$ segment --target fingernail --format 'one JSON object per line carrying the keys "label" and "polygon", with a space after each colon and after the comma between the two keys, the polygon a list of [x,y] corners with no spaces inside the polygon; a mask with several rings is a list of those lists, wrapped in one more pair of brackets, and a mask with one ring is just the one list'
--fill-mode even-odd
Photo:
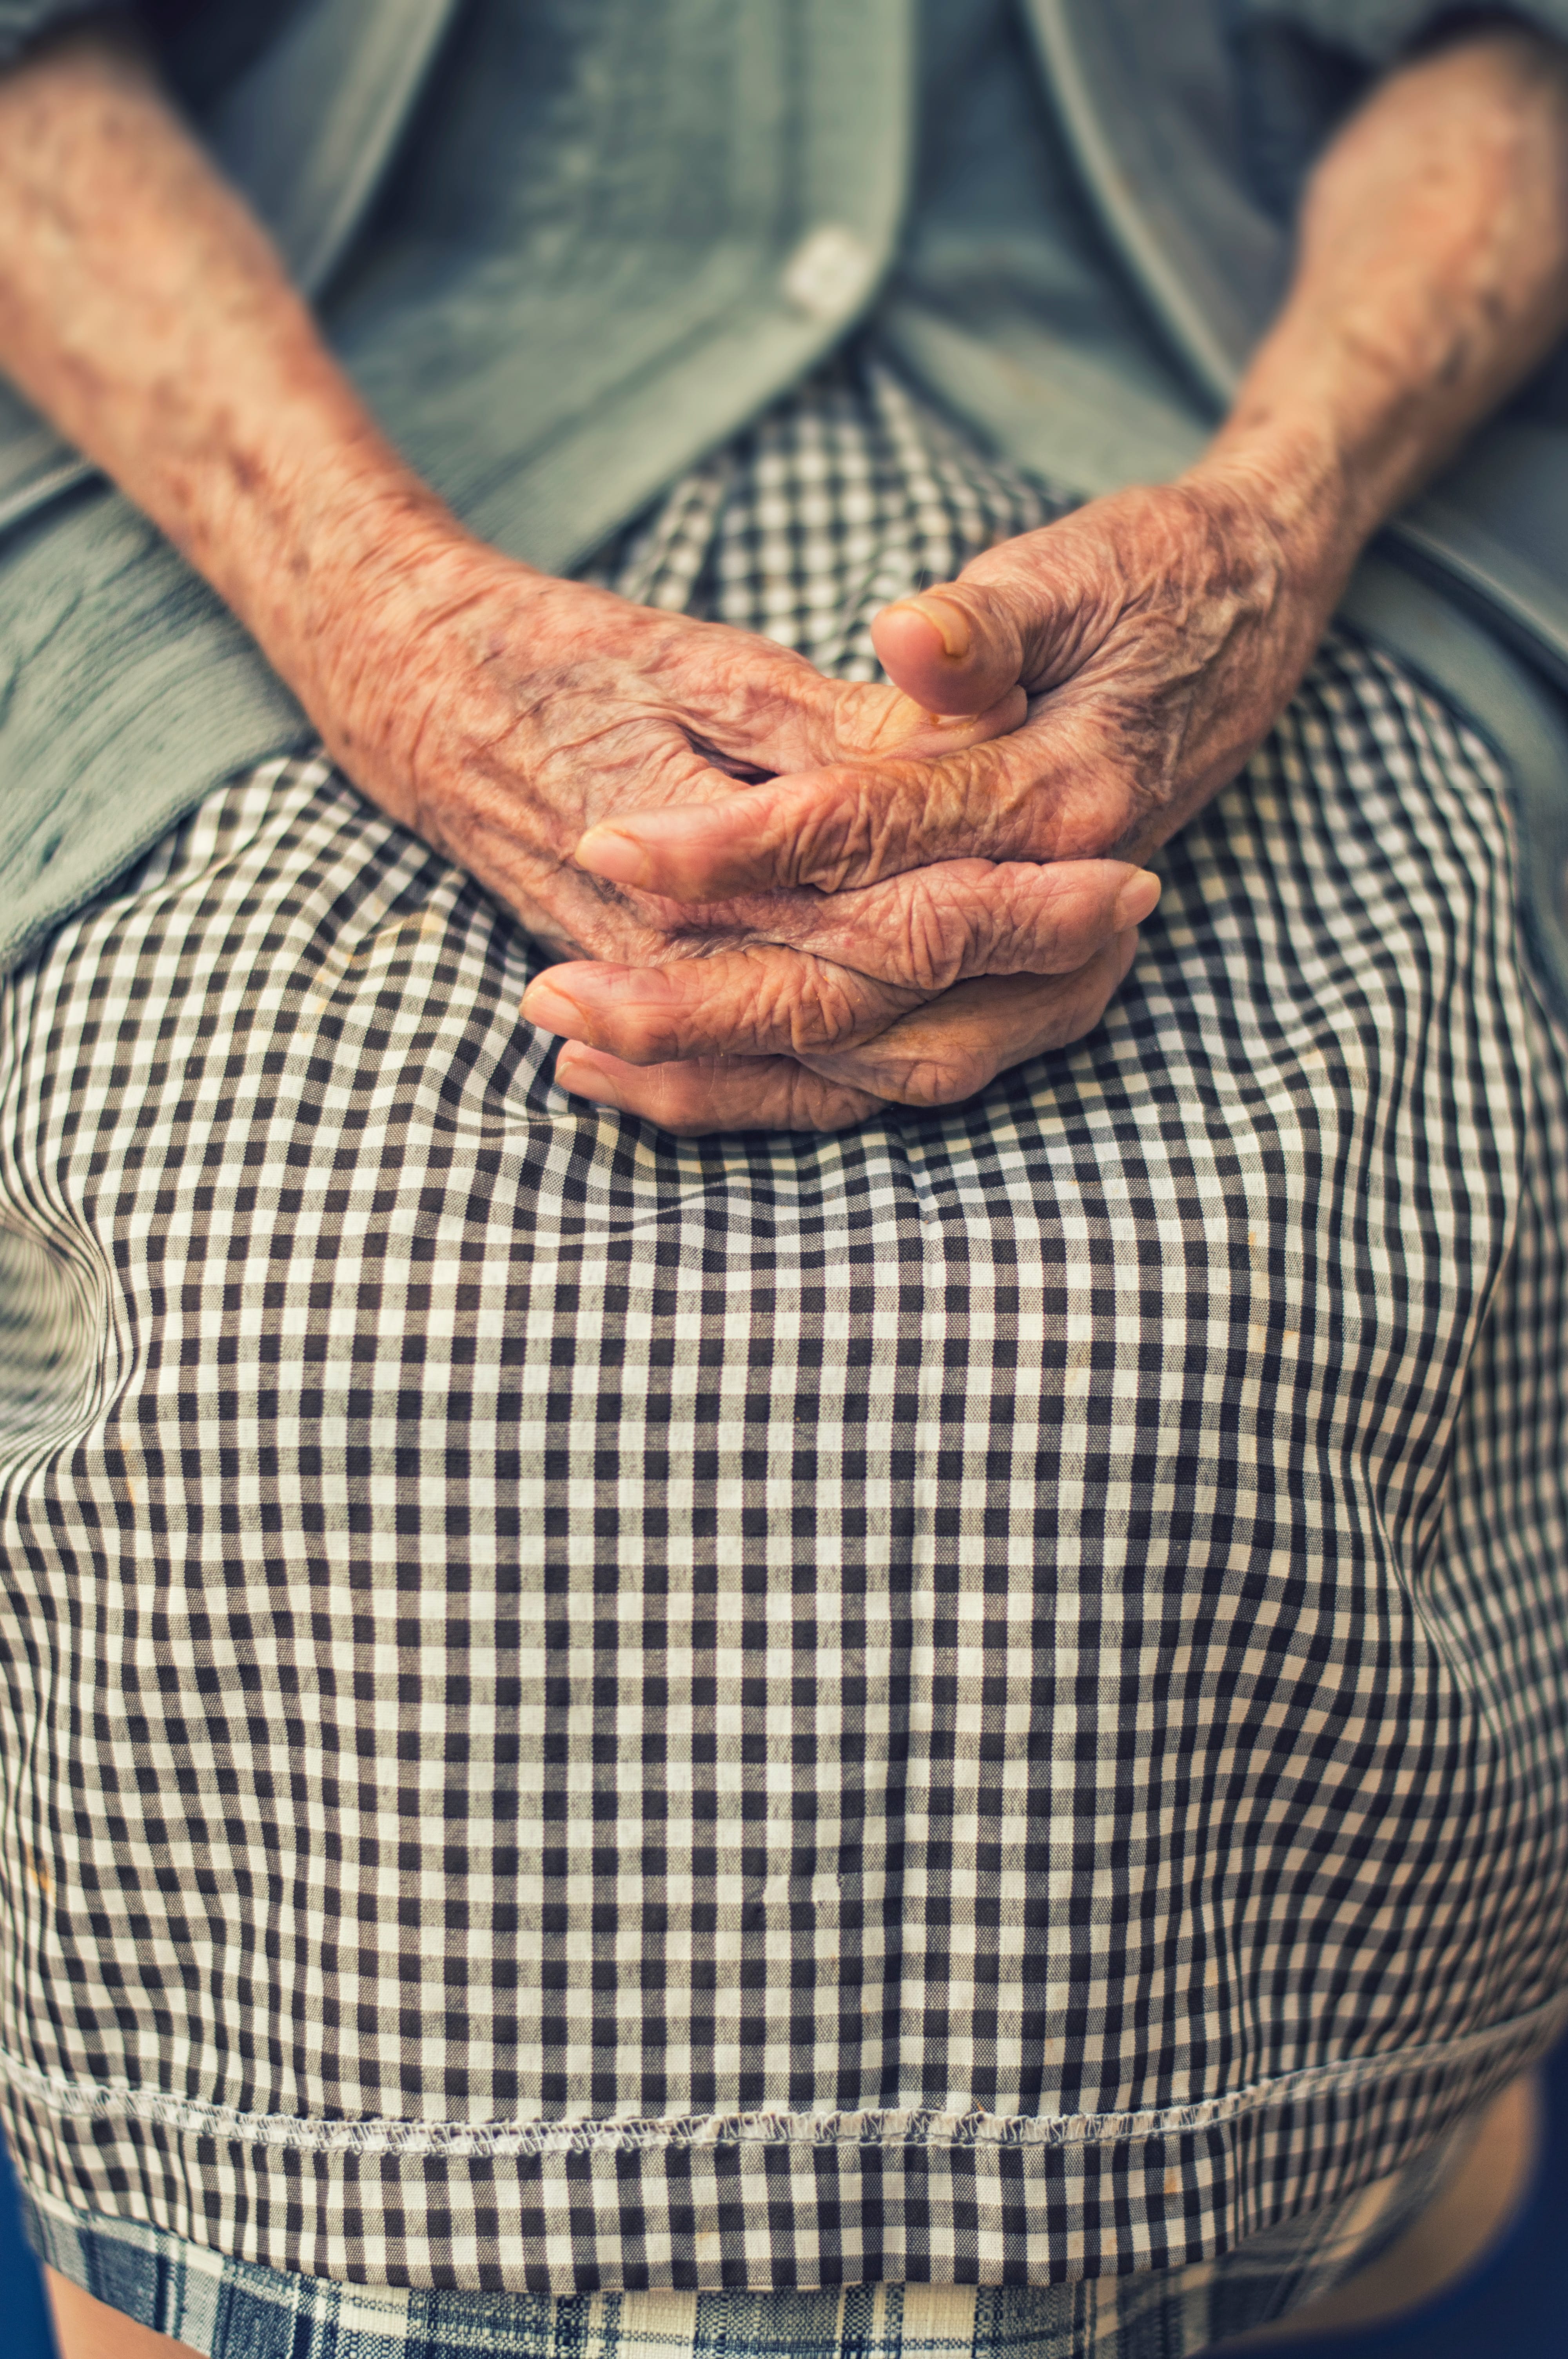
{"label": "fingernail", "polygon": [[594,1103],[605,1104],[616,1110],[622,1110],[622,1102],[614,1088],[597,1069],[590,1065],[579,1075],[578,1059],[568,1059],[564,1053],[557,1058],[556,1077],[558,1084],[569,1093]]}
{"label": "fingernail", "polygon": [[894,603],[892,612],[903,606],[919,613],[936,629],[942,640],[945,653],[950,659],[960,660],[969,654],[971,644],[969,622],[963,610],[955,604],[931,593],[921,593]]}
{"label": "fingernail", "polygon": [[1112,929],[1119,932],[1140,925],[1152,912],[1161,897],[1162,885],[1160,878],[1152,872],[1138,871],[1121,889],[1113,907]]}
{"label": "fingernail", "polygon": [[604,962],[592,967],[588,1006],[567,992],[551,973],[537,978],[526,988],[520,1006],[526,1019],[547,1030],[578,1034],[591,1025],[596,1013],[625,1008],[666,1007],[680,996],[677,984],[665,969],[637,968]]}
{"label": "fingernail", "polygon": [[584,1013],[570,997],[546,978],[541,976],[528,986],[522,999],[521,1011],[527,1020],[546,1031],[565,1033],[581,1027]]}
{"label": "fingernail", "polygon": [[629,886],[640,886],[649,872],[648,855],[641,845],[611,827],[596,827],[589,831],[577,845],[574,856],[577,865],[607,880]]}

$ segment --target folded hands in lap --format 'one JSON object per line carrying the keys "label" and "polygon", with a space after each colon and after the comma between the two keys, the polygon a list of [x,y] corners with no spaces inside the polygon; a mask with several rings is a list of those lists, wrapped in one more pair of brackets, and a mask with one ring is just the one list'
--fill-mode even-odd
{"label": "folded hands in lap", "polygon": [[[646,892],[590,871],[574,854],[599,822],[732,799],[740,778],[833,775],[847,763],[872,776],[881,747],[910,758],[974,743],[1022,715],[1021,690],[977,720],[946,727],[895,689],[827,681],[800,658],[740,631],[632,605],[602,591],[534,574],[473,542],[454,540],[400,569],[393,592],[358,608],[352,638],[314,700],[329,748],[379,802],[476,876],[562,959],[529,993],[527,1013],[554,1030],[577,1029],[574,1002],[548,996],[552,976],[611,978],[618,988],[615,1037],[638,1060],[680,1060],[678,1071],[646,1074],[647,1113],[681,1129],[744,1124],[814,1127],[863,1119],[880,1096],[962,1093],[914,1073],[925,1060],[989,1056],[968,1087],[1033,1046],[1073,1035],[1096,1019],[1128,962],[1132,928],[1158,890],[1124,859],[1043,864],[954,853],[837,891],[773,877],[761,862],[753,887],[714,894]],[[934,1005],[944,1007],[943,1029],[890,1052],[876,1046]],[[800,1060],[841,1059],[843,1075]],[[561,1081],[575,1087],[568,1051]]]}
{"label": "folded hands in lap", "polygon": [[[984,554],[955,582],[884,610],[874,638],[894,689],[832,684],[766,642],[556,583],[537,589],[548,644],[582,633],[543,665],[528,631],[524,718],[492,749],[481,794],[472,749],[432,765],[434,777],[461,783],[449,814],[422,806],[416,823],[492,884],[564,958],[529,987],[524,1012],[564,1038],[561,1085],[685,1133],[752,1126],[827,1130],[864,1119],[888,1103],[926,1106],[961,1100],[1020,1060],[1079,1038],[1098,1023],[1125,974],[1158,886],[1138,864],[1239,767],[1292,691],[1326,614],[1249,495],[1220,477],[1112,497]],[[549,843],[543,858],[520,852],[519,801]]]}

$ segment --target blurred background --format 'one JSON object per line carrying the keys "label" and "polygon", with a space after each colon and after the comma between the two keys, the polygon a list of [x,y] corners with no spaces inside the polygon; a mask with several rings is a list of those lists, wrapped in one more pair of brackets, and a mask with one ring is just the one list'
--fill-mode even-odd
{"label": "blurred background", "polygon": [[[1397,2328],[1340,2336],[1291,2346],[1296,2359],[1568,2359],[1568,2047],[1565,2042],[1549,2065],[1549,2130],[1541,2170],[1526,2213],[1458,2293],[1408,2319]],[[13,2178],[0,2147],[0,2359],[55,2359],[38,2273],[22,2236]]]}

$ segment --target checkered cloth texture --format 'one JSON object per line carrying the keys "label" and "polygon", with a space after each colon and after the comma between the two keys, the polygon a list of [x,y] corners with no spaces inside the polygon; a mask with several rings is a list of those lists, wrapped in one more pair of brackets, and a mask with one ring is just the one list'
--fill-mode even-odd
{"label": "checkered cloth texture", "polygon": [[1050,2286],[882,2285],[796,2292],[654,2291],[559,2296],[359,2286],[262,2268],[204,2250],[136,2220],[91,2218],[45,2200],[24,2200],[28,2234],[38,2254],[69,2280],[138,2322],[213,2359],[1174,2359],[1272,2321],[1336,2286],[1387,2250],[1426,2206],[1470,2143],[1462,2126],[1394,2176],[1318,2211],[1276,2225],[1209,2264]]}
{"label": "checkered cloth texture", "polygon": [[[849,1135],[676,1140],[556,1090],[552,1044],[518,1021],[531,945],[476,886],[307,758],[230,783],[7,983],[0,1000],[0,1224],[80,1342],[16,1351],[18,1409],[0,1458],[4,2118],[29,2189],[78,2212],[141,2220],[221,2256],[348,2282],[552,2293],[1071,2281],[1192,2265],[1398,2170],[1549,2044],[1568,1986],[1568,1550],[1564,1550],[1568,1033],[1540,1004],[1519,945],[1507,785],[1487,748],[1382,655],[1336,638],[1250,770],[1165,853],[1166,895],[1125,989],[1093,1036],[942,1112],[896,1112]],[[991,464],[861,352],[681,487],[607,562],[632,593],[760,625],[840,672],[870,669],[866,619],[884,598],[1052,514],[1053,495]]]}

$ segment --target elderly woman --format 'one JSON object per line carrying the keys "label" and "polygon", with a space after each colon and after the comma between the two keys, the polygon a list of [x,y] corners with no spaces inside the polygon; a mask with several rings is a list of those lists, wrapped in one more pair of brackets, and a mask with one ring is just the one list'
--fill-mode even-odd
{"label": "elderly woman", "polygon": [[[0,0],[0,360],[18,392],[0,433],[5,985],[0,1030],[5,2118],[68,2354],[363,2351],[1171,2354],[1372,2299],[1482,2241],[1528,2167],[1528,2072],[1568,2017],[1567,961],[1556,894],[1568,808],[1556,377],[1568,299],[1568,6],[1463,20],[1419,1],[1249,0],[1227,9],[893,0],[330,0],[87,16],[69,0]],[[1435,500],[1408,503],[1510,400]],[[1396,511],[1401,571],[1358,556]]]}

